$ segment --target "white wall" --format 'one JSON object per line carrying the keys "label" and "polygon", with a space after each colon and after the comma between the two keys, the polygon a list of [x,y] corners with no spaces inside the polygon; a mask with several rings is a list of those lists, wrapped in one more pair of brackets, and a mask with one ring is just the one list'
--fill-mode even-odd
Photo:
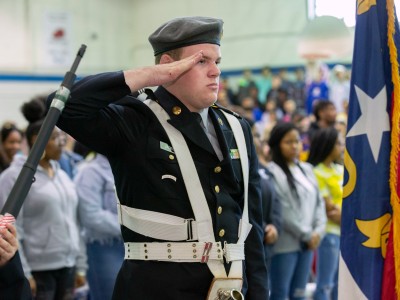
{"label": "white wall", "polygon": [[[176,0],[169,0],[167,5],[160,5],[161,1],[153,0],[137,1],[141,4],[136,5],[133,14],[133,34],[137,37],[133,53],[134,65],[138,65],[142,62],[151,63],[149,56],[150,48],[147,41],[148,35],[162,23],[173,17],[188,15],[206,15],[224,19],[224,31],[221,48],[223,57],[221,67],[228,70],[249,67],[260,67],[265,65],[278,66],[297,65],[305,63],[298,56],[296,46],[298,36],[307,22],[306,13],[306,1],[298,0],[287,0],[283,1],[273,0],[206,0],[198,1]],[[153,12],[153,17],[150,17],[148,12]]]}
{"label": "white wall", "polygon": [[26,70],[30,64],[28,55],[30,44],[28,36],[29,36],[27,24],[27,16],[24,1],[18,0],[14,1],[10,0],[0,1],[0,37],[1,41],[0,54],[0,69],[5,70],[13,70],[17,71]]}
{"label": "white wall", "polygon": [[147,38],[160,24],[174,17],[188,15],[205,15],[222,18],[225,23],[222,43],[223,63],[221,67],[228,70],[250,67],[260,67],[264,65],[279,66],[299,65],[305,63],[297,54],[297,43],[299,36],[307,22],[307,13],[306,0],[204,0],[200,1],[188,0],[72,0],[67,1],[55,0],[1,0],[0,5],[0,36],[4,47],[0,47],[0,72],[56,73],[63,74],[69,65],[50,66],[46,62],[49,49],[48,26],[49,14],[64,13],[70,17],[69,43],[65,47],[71,63],[81,43],[87,44],[88,48],[79,70],[84,73],[90,73],[98,71],[140,66],[153,63],[152,51]]}
{"label": "white wall", "polygon": [[[132,39],[128,38],[132,21],[133,0],[87,0],[83,1],[75,0],[64,1],[58,0],[0,0],[0,35],[2,47],[0,47],[0,73],[10,72],[14,73],[55,74],[64,74],[67,68],[71,65],[77,51],[82,43],[87,44],[88,49],[79,69],[82,72],[93,72],[108,69],[120,68],[127,65],[131,60]],[[49,20],[49,14],[63,13],[70,17],[71,21],[68,33],[70,37],[66,48],[70,58],[68,63],[57,66],[47,66],[46,61],[49,48],[48,35],[45,22]]]}
{"label": "white wall", "polygon": [[58,88],[59,83],[55,82],[22,81],[0,81],[0,95],[1,99],[0,104],[0,126],[6,121],[12,121],[16,122],[21,129],[25,128],[28,124],[20,111],[21,106],[24,102],[28,102],[32,96],[40,94],[48,94]]}

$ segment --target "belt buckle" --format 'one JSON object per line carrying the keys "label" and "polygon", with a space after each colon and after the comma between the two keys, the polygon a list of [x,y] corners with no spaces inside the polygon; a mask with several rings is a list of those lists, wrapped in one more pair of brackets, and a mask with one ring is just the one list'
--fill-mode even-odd
{"label": "belt buckle", "polygon": [[207,263],[209,259],[209,255],[213,244],[212,242],[206,242],[204,246],[201,262],[202,263]]}
{"label": "belt buckle", "polygon": [[193,238],[193,233],[192,222],[195,220],[192,218],[188,219],[185,219],[185,223],[187,224],[187,237],[186,241],[191,241],[195,240]]}

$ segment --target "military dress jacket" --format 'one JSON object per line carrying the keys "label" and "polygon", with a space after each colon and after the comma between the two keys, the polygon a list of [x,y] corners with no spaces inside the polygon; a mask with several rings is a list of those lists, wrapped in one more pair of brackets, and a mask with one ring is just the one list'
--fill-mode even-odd
{"label": "military dress jacket", "polygon": [[6,264],[0,268],[0,299],[26,300],[32,299],[31,289],[29,283],[28,279],[25,277],[18,251],[13,258]]}
{"label": "military dress jacket", "polygon": [[[165,131],[154,114],[146,104],[132,96],[122,72],[113,72],[86,77],[75,84],[71,90],[71,96],[58,123],[60,128],[88,147],[106,156],[109,160],[114,175],[117,194],[121,203],[129,207],[168,214],[187,219],[194,216],[175,154]],[[214,125],[223,156],[223,161],[219,160],[204,131],[191,112],[175,97],[161,86],[155,92],[156,100],[170,116],[169,123],[181,132],[186,141],[194,161],[211,213],[216,241],[237,243],[239,222],[243,212],[243,179],[237,146],[231,129],[223,113],[217,108],[209,108],[209,115]],[[119,273],[115,286],[113,299],[205,299],[213,277],[206,264],[131,260],[125,260]],[[259,182],[258,163],[251,137],[251,130],[246,121],[239,119],[244,131],[250,166],[249,183],[249,220],[253,227],[245,243],[244,282],[243,290],[249,300],[268,298],[267,272],[264,259],[263,246],[262,211]],[[165,242],[138,234],[121,225],[124,242]],[[49,105],[53,96],[49,96]],[[224,265],[229,270],[229,264]]]}

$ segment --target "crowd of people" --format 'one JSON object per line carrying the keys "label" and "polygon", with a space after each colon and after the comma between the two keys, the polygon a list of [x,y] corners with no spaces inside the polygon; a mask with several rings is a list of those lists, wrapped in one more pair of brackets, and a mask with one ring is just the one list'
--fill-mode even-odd
{"label": "crowd of people", "polygon": [[[90,299],[111,299],[115,279],[124,257],[123,243],[117,216],[117,208],[114,181],[109,163],[104,156],[94,153],[84,146],[75,142],[71,137],[56,127],[52,133],[39,162],[34,181],[17,219],[16,225],[20,247],[18,253],[22,263],[24,275],[28,280],[31,292],[29,296],[23,293],[20,299],[32,296],[36,299],[77,299],[78,294],[88,295],[86,286],[90,286]],[[0,208],[4,205],[13,186],[26,160],[26,156],[37,138],[46,114],[46,95],[40,95],[23,104],[21,110],[29,124],[23,132],[12,122],[6,122],[1,129],[2,139],[1,147],[2,167],[0,178]],[[85,291],[78,293],[79,289]]]}
{"label": "crowd of people", "polygon": [[[271,299],[302,299],[311,292],[313,299],[337,299],[337,289],[340,237],[340,226],[342,197],[344,144],[347,124],[347,108],[349,97],[349,71],[342,65],[336,65],[330,70],[322,65],[317,68],[317,76],[305,75],[303,69],[298,69],[292,74],[291,81],[285,69],[274,73],[268,68],[264,68],[258,77],[246,69],[235,90],[230,86],[227,78],[222,82],[218,102],[245,117],[252,126],[259,161],[263,199],[264,219],[266,226],[265,244],[267,264],[269,268]],[[315,291],[306,291],[309,282],[315,282]]]}
{"label": "crowd of people", "polygon": [[[148,168],[170,185],[164,191],[163,207],[170,214],[176,209],[167,201],[178,201],[184,208],[188,199],[177,197],[174,183],[181,179],[174,176],[176,151],[163,140],[159,141],[148,139],[129,152],[118,145],[119,139],[138,140],[125,130],[129,125],[115,116],[125,113],[115,107],[95,118],[93,125],[99,137],[92,136],[85,120],[109,104],[104,97],[108,96],[115,101],[138,89],[129,80],[130,73],[126,71],[123,83],[120,74],[113,73],[83,80],[72,92],[83,97],[98,86],[110,86],[111,92],[96,99],[80,111],[82,123],[72,124],[79,103],[72,103],[60,127],[87,142],[85,146],[60,129],[55,128],[40,160],[34,182],[16,222],[16,232],[13,226],[7,225],[7,230],[1,229],[0,248],[8,250],[11,259],[16,250],[15,236],[18,236],[20,259],[33,296],[37,299],[73,299],[77,288],[89,284],[90,299],[111,299],[115,283],[119,290],[132,279],[128,273],[118,270],[144,270],[141,261],[124,260],[124,240],[132,241],[157,242],[162,238],[143,239],[144,233],[133,233],[124,226],[122,234],[117,210],[117,193],[143,193],[144,197],[156,198],[156,190],[166,188],[155,182],[147,183],[143,177],[150,176],[143,169],[129,175],[135,182],[135,190],[128,186],[128,178],[118,176],[119,170],[130,164],[138,168]],[[267,269],[270,299],[305,299],[307,282],[316,282],[314,300],[337,299],[337,287],[343,172],[343,156],[349,92],[349,72],[343,65],[337,65],[330,70],[320,65],[311,75],[300,68],[290,74],[285,68],[275,72],[266,66],[257,76],[247,69],[234,87],[226,76],[213,91],[216,95],[216,104],[242,116],[250,126],[255,148],[262,204],[263,249],[251,250],[264,252]],[[31,147],[36,139],[46,113],[46,97],[35,97],[20,108],[30,125],[21,131],[14,122],[6,122],[1,129],[0,162],[0,208],[4,204]],[[214,151],[220,159],[213,162],[213,174],[200,179],[202,186],[213,185],[218,204],[210,204],[216,212],[213,222],[226,210],[239,208],[228,206],[224,193],[236,196],[243,192],[234,185],[245,180],[235,171],[238,145],[228,148],[232,165],[226,164],[222,158],[225,148],[216,146],[212,139],[218,136],[215,122],[210,129],[211,117],[200,113],[199,123],[184,123],[191,130],[206,130],[211,142],[209,151]],[[214,47],[220,41],[204,42],[208,47],[200,47],[187,35],[184,49],[189,49],[184,60],[175,59],[183,53],[169,52],[164,56],[163,42],[155,31],[150,40],[160,64],[183,61],[184,66],[174,65],[183,74],[205,55],[196,51],[206,49],[206,62],[220,59]],[[142,137],[145,131],[160,134],[146,114],[141,104],[132,104],[139,113],[132,115],[142,122],[132,133]],[[178,97],[179,85],[174,81],[166,90],[156,91],[156,97]],[[203,154],[194,154],[199,174],[207,170],[206,161],[212,160]],[[231,183],[229,178],[217,179],[221,169],[232,168],[236,181]],[[172,117],[187,113],[174,98],[171,105]],[[248,294],[253,296],[256,291],[253,279],[248,278]],[[232,239],[226,227],[217,231],[220,238]],[[151,210],[151,204],[137,202],[138,208]],[[171,269],[181,275],[197,269]],[[258,247],[255,231],[249,238],[254,247]],[[110,128],[101,123],[101,118],[107,119],[110,126],[117,124],[117,128]],[[201,147],[194,141],[189,141],[190,150]],[[206,19],[213,27],[223,26],[217,21]],[[258,217],[249,203],[250,219]],[[218,113],[218,122],[222,127],[226,118]],[[145,271],[137,276],[149,277],[150,271]],[[168,167],[168,173],[158,170],[163,165]],[[222,185],[227,185],[227,192],[219,192]],[[247,266],[254,271],[257,261]],[[198,103],[184,103],[189,109]],[[178,295],[191,295],[191,291],[187,290]],[[171,270],[166,268],[163,273],[166,277]],[[143,190],[151,188],[150,197]],[[216,68],[212,77],[220,76]],[[0,254],[0,271],[4,264]],[[139,150],[145,157],[140,162]],[[228,220],[218,219],[223,225]],[[200,277],[210,277],[209,272]],[[246,200],[238,196],[238,202]],[[179,213],[186,215],[182,207]],[[137,154],[139,161],[132,160]]]}
{"label": "crowd of people", "polygon": [[[269,267],[271,299],[301,299],[305,297],[307,283],[313,282],[317,285],[312,299],[337,299],[337,285],[340,239],[340,226],[343,174],[343,155],[347,121],[347,108],[349,97],[349,71],[342,65],[336,65],[330,70],[322,65],[316,71],[317,76],[305,75],[303,69],[297,69],[289,81],[286,69],[274,73],[268,68],[263,68],[260,76],[252,75],[251,71],[246,70],[239,82],[235,93],[226,79],[222,82],[218,100],[222,104],[245,117],[253,128],[254,141],[258,151],[266,229],[265,243],[267,263]],[[274,238],[270,239],[271,226]]]}

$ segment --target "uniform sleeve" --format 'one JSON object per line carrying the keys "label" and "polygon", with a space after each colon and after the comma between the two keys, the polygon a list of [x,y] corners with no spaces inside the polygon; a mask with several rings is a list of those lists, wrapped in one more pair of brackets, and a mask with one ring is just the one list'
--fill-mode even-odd
{"label": "uniform sleeve", "polygon": [[[121,148],[119,146],[121,142],[126,142],[127,138],[127,130],[123,119],[138,119],[137,125],[145,126],[140,119],[140,115],[135,115],[132,109],[128,111],[125,106],[114,104],[130,94],[130,90],[126,83],[122,72],[114,72],[112,73],[104,73],[87,77],[81,80],[74,85],[71,90],[71,96],[67,102],[58,122],[57,126],[91,149],[96,151],[105,155],[116,155]],[[54,93],[48,97],[47,104],[50,108]],[[132,101],[135,99],[131,97]]]}
{"label": "uniform sleeve", "polygon": [[264,235],[262,211],[261,193],[260,186],[260,179],[258,171],[258,161],[251,135],[250,127],[246,126],[244,132],[246,139],[246,143],[248,140],[247,149],[249,154],[249,164],[250,168],[249,173],[249,193],[248,197],[249,213],[249,220],[252,225],[252,228],[245,242],[245,262],[246,268],[247,288],[246,299],[251,300],[263,300],[268,299],[268,280],[267,271],[263,241]]}
{"label": "uniform sleeve", "polygon": [[5,265],[0,268],[0,293],[1,299],[20,299],[27,300],[32,299],[31,291],[29,283],[24,275],[18,251],[13,258]]}
{"label": "uniform sleeve", "polygon": [[272,200],[273,202],[272,196],[271,185],[267,178],[263,176],[260,173],[260,178],[261,194],[262,198],[263,224],[264,229],[266,225],[272,223],[272,217],[273,219],[272,212]]}
{"label": "uniform sleeve", "polygon": [[279,233],[281,229],[281,204],[279,200],[276,192],[272,178],[268,174],[264,178],[260,173],[261,184],[261,188],[263,211],[263,220],[264,222],[263,227],[269,224],[273,224]]}

